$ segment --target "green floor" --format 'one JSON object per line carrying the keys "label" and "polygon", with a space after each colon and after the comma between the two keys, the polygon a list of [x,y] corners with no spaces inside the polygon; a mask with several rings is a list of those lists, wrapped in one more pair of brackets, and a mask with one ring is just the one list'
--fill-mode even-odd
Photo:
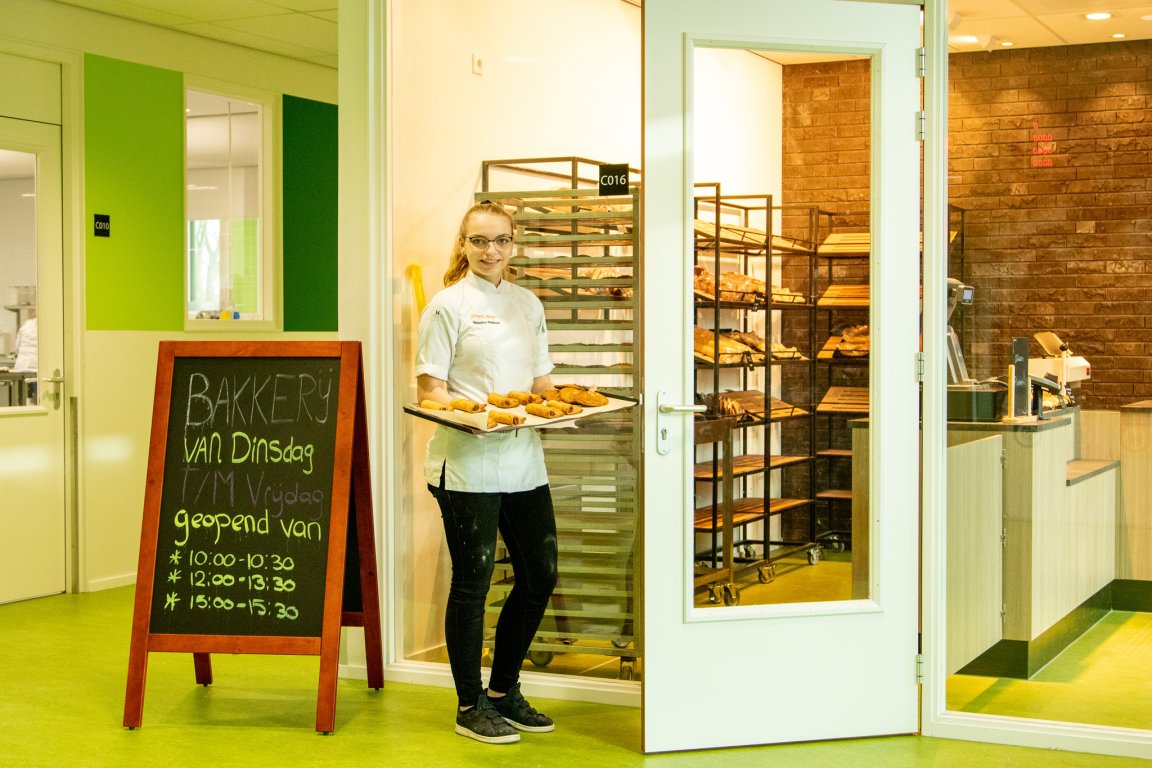
{"label": "green floor", "polygon": [[[1145,766],[1146,761],[908,736],[650,756],[639,752],[640,712],[635,709],[562,701],[535,701],[559,723],[554,734],[525,734],[519,745],[482,746],[452,732],[453,693],[448,689],[389,683],[382,692],[369,691],[362,681],[340,681],[336,732],[326,738],[313,732],[317,659],[244,655],[214,657],[215,684],[207,688],[193,685],[190,657],[185,654],[154,654],[150,663],[143,728],[131,732],[121,727],[133,590],[126,588],[97,593],[63,596],[0,606],[0,645],[6,659],[0,683],[0,766],[7,768],[82,768],[152,766],[157,768],[270,766],[289,768],[300,766],[571,766],[770,766],[777,768],[836,766],[899,768],[906,766],[1044,766]],[[701,717],[722,716],[712,708],[701,707]]]}
{"label": "green floor", "polygon": [[1152,613],[1111,611],[1029,680],[1022,680],[956,675],[947,682],[947,706],[951,710],[1152,730],[1152,636]]}

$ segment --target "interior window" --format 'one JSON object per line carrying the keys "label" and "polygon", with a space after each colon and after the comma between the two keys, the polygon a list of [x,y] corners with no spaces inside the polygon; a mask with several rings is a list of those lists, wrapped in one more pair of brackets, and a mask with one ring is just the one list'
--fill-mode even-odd
{"label": "interior window", "polygon": [[270,197],[266,192],[264,160],[265,108],[259,102],[191,89],[186,92],[186,312],[189,320],[269,320],[265,286],[269,280],[267,234],[270,217],[264,214]]}

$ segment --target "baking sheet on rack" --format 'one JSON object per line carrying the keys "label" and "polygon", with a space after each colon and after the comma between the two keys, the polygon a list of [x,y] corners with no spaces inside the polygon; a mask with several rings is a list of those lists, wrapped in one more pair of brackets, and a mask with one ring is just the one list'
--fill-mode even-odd
{"label": "baking sheet on rack", "polygon": [[519,426],[497,425],[491,428],[487,428],[488,410],[478,413],[468,413],[456,410],[444,411],[424,409],[415,404],[402,406],[405,413],[475,434],[511,431],[527,428],[549,428],[578,426],[575,422],[593,415],[626,409],[636,405],[636,401],[615,396],[605,395],[609,401],[607,405],[590,407],[582,405],[583,411],[579,414],[552,419],[547,419],[527,413],[524,406],[498,409],[489,404],[488,409],[504,411],[525,417],[525,422]]}

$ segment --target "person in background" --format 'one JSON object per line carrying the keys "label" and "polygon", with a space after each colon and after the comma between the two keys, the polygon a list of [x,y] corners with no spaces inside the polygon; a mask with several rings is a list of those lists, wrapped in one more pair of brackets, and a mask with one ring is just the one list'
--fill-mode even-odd
{"label": "person in background", "polygon": [[[519,672],[557,581],[556,523],[540,439],[535,430],[525,429],[477,435],[439,425],[427,448],[425,479],[440,508],[453,570],[445,617],[446,644],[457,695],[456,733],[487,743],[518,742],[520,731],[543,732],[554,730],[553,720],[532,708],[520,691]],[[469,208],[460,225],[442,290],[433,297],[420,317],[416,369],[418,398],[447,404],[456,397],[486,403],[489,394],[523,390],[539,393],[552,387],[544,310],[535,294],[504,279],[514,239],[514,221],[504,208],[487,200]],[[514,570],[514,584],[504,603],[496,625],[491,674],[486,692],[481,681],[485,606],[494,566],[497,530],[503,539]]]}
{"label": "person in background", "polygon": [[12,370],[18,372],[36,372],[38,365],[38,345],[37,322],[36,317],[32,317],[23,323],[18,330],[16,338],[16,355],[13,363]]}

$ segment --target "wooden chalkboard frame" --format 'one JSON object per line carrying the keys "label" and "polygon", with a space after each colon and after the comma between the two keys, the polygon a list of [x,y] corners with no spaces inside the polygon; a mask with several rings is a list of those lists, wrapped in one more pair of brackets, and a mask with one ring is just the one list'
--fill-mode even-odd
{"label": "wooden chalkboard frame", "polygon": [[[141,726],[148,656],[152,652],[192,652],[196,683],[206,685],[212,684],[211,653],[246,653],[320,656],[316,723],[316,731],[327,734],[334,730],[340,635],[344,625],[364,628],[368,687],[383,688],[382,641],[375,547],[363,364],[360,342],[164,342],[160,342],[144,505],[123,725],[131,729]],[[189,634],[156,634],[150,630],[174,364],[180,357],[199,358],[338,358],[340,370],[328,546],[320,636],[272,636]],[[359,585],[345,582],[346,564],[350,572],[359,572]]]}

